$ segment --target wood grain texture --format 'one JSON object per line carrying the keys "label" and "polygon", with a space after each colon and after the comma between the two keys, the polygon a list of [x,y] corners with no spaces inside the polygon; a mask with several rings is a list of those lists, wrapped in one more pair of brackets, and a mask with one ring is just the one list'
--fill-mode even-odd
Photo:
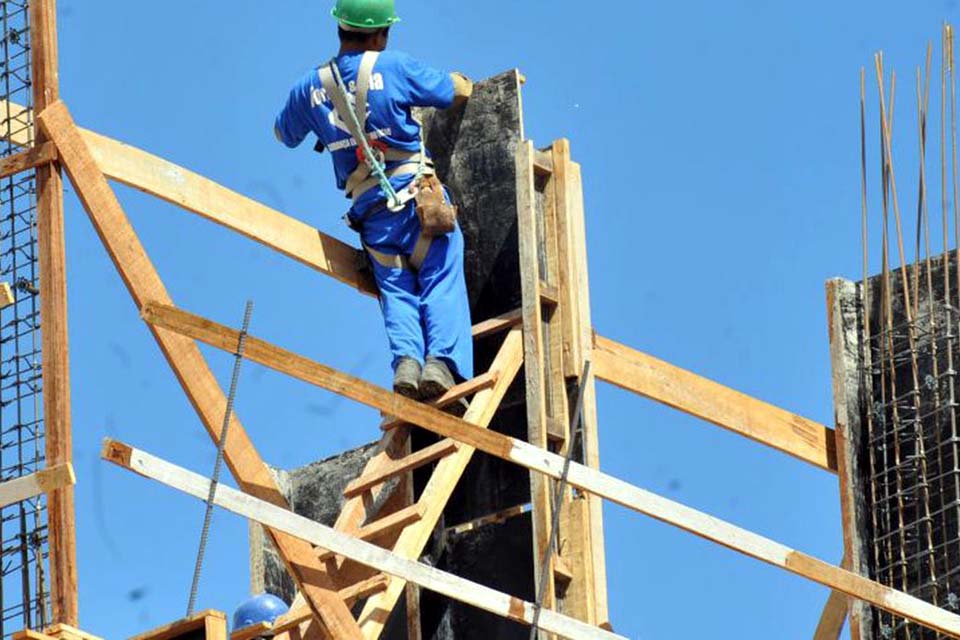
{"label": "wood grain texture", "polygon": [[0,508],[34,497],[70,486],[76,483],[73,467],[71,463],[63,463],[31,474],[0,483]]}
{"label": "wood grain texture", "polygon": [[[858,287],[853,282],[835,279],[826,283],[827,310],[832,378],[840,502],[845,561],[852,572],[861,575],[869,575],[868,532],[869,513],[866,496],[857,490],[862,472],[859,466],[858,448],[864,437],[862,421],[863,409],[859,392],[863,367],[859,328],[861,324]],[[850,601],[849,610],[851,640],[870,640],[873,636],[873,610],[861,601]]]}
{"label": "wood grain texture", "polygon": [[[137,306],[141,307],[146,300],[160,300],[170,304],[171,299],[124,212],[63,103],[56,103],[45,110],[37,119],[41,127],[57,145],[62,160],[76,191],[101,239]],[[152,329],[154,336],[212,439],[218,440],[226,402],[222,389],[193,341],[168,331]],[[321,566],[310,545],[291,536],[271,535],[292,576],[307,596],[313,612],[323,623],[331,635],[338,638],[359,638],[360,630],[349,610],[340,598],[334,585],[323,582],[315,583]],[[277,504],[286,504],[269,470],[260,458],[239,420],[234,416],[224,451],[224,459],[240,486],[252,494]]]}
{"label": "wood grain texture", "polygon": [[[475,449],[457,444],[456,451],[444,457],[438,462],[420,496],[420,503],[426,507],[419,522],[405,529],[390,545],[395,554],[411,559],[419,558],[434,532],[453,493],[473,455]],[[521,332],[518,327],[507,335],[488,372],[496,382],[492,387],[483,389],[473,398],[463,419],[484,428],[488,426],[517,374],[522,362]],[[403,581],[389,577],[387,587],[368,601],[359,617],[365,637],[374,638],[379,636],[398,600],[406,592]],[[398,461],[415,454],[410,454],[408,433],[405,427],[386,432],[378,445],[377,450],[364,469],[360,477],[375,476],[393,468]],[[372,514],[368,505],[382,503],[386,494],[386,487],[376,487],[364,501],[355,496],[346,501],[334,525],[335,530],[354,535]],[[364,579],[369,570],[358,571],[356,566],[338,559],[335,565],[327,567],[341,585]],[[409,503],[411,495],[401,495],[403,487],[396,487],[389,499],[400,497],[403,504]],[[295,610],[302,603],[299,597],[294,603]],[[409,491],[409,483],[403,483]]]}
{"label": "wood grain texture", "polygon": [[[36,168],[37,234],[39,265],[44,433],[46,461],[49,466],[72,461],[72,427],[69,362],[66,256],[63,211],[63,183],[59,168],[48,163]],[[73,486],[68,486],[49,494],[47,503],[50,563],[50,591],[53,621],[77,626],[79,618],[75,507]],[[33,100],[36,111],[40,112],[59,101],[57,21],[55,0],[33,0],[29,3]],[[36,143],[42,147],[49,141],[47,132],[37,132]]]}
{"label": "wood grain texture", "polygon": [[593,355],[598,378],[717,425],[788,454],[828,471],[836,473],[837,469],[835,434],[833,429],[761,401],[675,366],[605,338],[596,336]]}
{"label": "wood grain texture", "polygon": [[[527,440],[532,445],[545,450],[548,445],[548,422],[547,407],[549,390],[545,360],[544,319],[541,298],[541,254],[544,250],[540,245],[539,225],[542,221],[538,219],[534,162],[536,153],[532,141],[527,141],[518,148],[516,157],[518,230],[524,347],[524,371],[526,386]],[[541,578],[544,568],[543,559],[547,553],[551,529],[552,493],[550,480],[540,474],[530,473],[533,532],[532,556],[537,597],[546,609],[556,609],[556,588],[553,572],[554,561],[552,557],[546,565],[547,580]],[[539,593],[540,585],[544,585],[544,593]]]}
{"label": "wood grain texture", "polygon": [[[532,622],[535,610],[532,604],[385,550],[227,486],[221,486],[215,498],[216,504],[242,516],[256,520],[265,525],[334,551],[381,572],[501,616],[528,624]],[[206,499],[209,489],[208,479],[121,443],[111,442],[105,448],[106,460],[120,464],[120,460],[114,460],[108,455],[120,447],[128,447],[129,470],[201,499]],[[539,621],[542,628],[568,638],[588,640],[621,640],[622,636],[550,611],[543,611]]]}
{"label": "wood grain texture", "polygon": [[[645,490],[581,464],[571,463],[567,471],[569,484],[749,556],[865,601],[960,640],[960,617],[909,595],[883,586],[844,569],[836,567],[757,534]],[[412,423],[555,479],[563,477],[565,465],[564,458],[514,438],[495,433],[380,388],[353,376],[335,370],[249,336],[245,353],[250,360],[386,412],[402,412]],[[149,322],[186,335],[218,348],[231,351],[239,334],[234,330],[175,308],[149,304],[144,309],[144,317]]]}
{"label": "wood grain texture", "polygon": [[21,172],[54,162],[57,158],[56,146],[51,142],[46,142],[7,157],[0,160],[0,178],[5,178]]}
{"label": "wood grain texture", "polygon": [[[196,632],[203,630],[205,635],[204,640],[224,640],[226,636],[226,615],[222,612],[211,610],[205,610],[188,617],[156,628],[129,638],[129,640],[175,640],[196,637]],[[214,635],[209,634],[210,629],[214,630]],[[221,628],[223,633],[216,634]]]}
{"label": "wood grain texture", "polygon": [[[80,132],[103,173],[111,179],[166,201],[239,233],[372,296],[379,295],[370,273],[359,268],[363,263],[360,250],[321,232],[307,224],[264,205],[185,168],[132,146],[83,128]],[[17,122],[31,116],[30,110],[18,104],[0,101],[0,112],[5,106],[18,116]],[[25,133],[8,131],[5,136],[16,143],[27,143],[33,131],[28,128]]]}

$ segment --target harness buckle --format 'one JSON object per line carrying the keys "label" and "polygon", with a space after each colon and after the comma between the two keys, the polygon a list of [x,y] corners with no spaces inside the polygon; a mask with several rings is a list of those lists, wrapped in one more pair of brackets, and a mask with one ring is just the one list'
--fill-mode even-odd
{"label": "harness buckle", "polygon": [[358,145],[356,149],[356,154],[358,163],[363,163],[372,168],[375,166],[384,166],[386,163],[386,153],[389,147],[383,140],[378,140],[368,139],[369,148],[373,158],[367,156],[363,145]]}

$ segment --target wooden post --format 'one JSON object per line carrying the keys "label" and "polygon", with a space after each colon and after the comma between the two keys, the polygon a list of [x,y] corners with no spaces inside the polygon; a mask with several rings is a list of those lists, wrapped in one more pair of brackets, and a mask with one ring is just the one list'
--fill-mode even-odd
{"label": "wooden post", "polygon": [[[48,465],[69,463],[72,458],[65,249],[63,210],[63,184],[59,168],[50,163],[36,168],[42,338],[42,373],[46,460]],[[79,624],[74,495],[72,485],[50,492],[48,500],[50,563],[50,585],[53,621],[75,626]],[[58,58],[55,0],[31,0],[30,9],[33,98],[36,114],[59,99]],[[38,130],[35,143],[40,146],[47,142],[46,136]]]}
{"label": "wooden post", "polygon": [[[859,345],[859,293],[856,283],[835,278],[826,284],[830,350],[832,368],[837,458],[844,546],[844,559],[850,572],[860,575],[868,576],[868,548],[864,543],[868,518],[866,496],[856,490],[857,480],[861,473],[857,453],[865,426],[861,424],[862,408],[858,391],[863,363],[863,352]],[[873,637],[873,610],[863,602],[856,600],[850,602],[849,615],[851,640],[864,640]]]}

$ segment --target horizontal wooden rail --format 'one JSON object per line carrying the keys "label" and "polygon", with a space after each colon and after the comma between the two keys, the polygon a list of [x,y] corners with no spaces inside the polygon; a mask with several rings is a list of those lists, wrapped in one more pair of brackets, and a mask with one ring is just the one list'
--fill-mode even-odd
{"label": "horizontal wooden rail", "polygon": [[[387,574],[392,575],[458,601],[466,603],[502,617],[526,624],[533,623],[535,605],[423,564],[397,556],[391,552],[229,487],[221,485],[216,492],[215,503],[221,507],[275,529],[328,549],[338,554]],[[122,467],[203,500],[208,498],[210,480],[119,442],[107,440],[104,446],[103,458]],[[539,627],[545,631],[576,639],[615,640],[624,637],[549,610],[542,610],[539,615]]]}
{"label": "horizontal wooden rail", "polygon": [[[239,233],[372,296],[379,295],[370,273],[359,268],[362,264],[358,249],[321,232],[315,228],[225,187],[203,176],[147,152],[86,129],[80,128],[80,133],[103,173],[111,179],[164,200]],[[29,144],[34,134],[28,129],[8,127],[7,131],[0,130],[0,137],[22,145]],[[12,102],[8,106],[19,118],[23,116],[29,121],[29,110]],[[0,110],[8,104],[0,101]]]}
{"label": "horizontal wooden rail", "polygon": [[596,335],[593,354],[594,371],[597,378],[697,417],[793,456],[828,471],[837,473],[835,434],[833,429],[754,398],[653,357],[602,337]]}
{"label": "horizontal wooden rail", "polygon": [[481,322],[473,326],[472,331],[473,338],[481,338],[505,331],[515,326],[522,324],[522,309],[517,309],[512,311]]}
{"label": "horizontal wooden rail", "polygon": [[25,476],[7,481],[0,484],[0,508],[26,500],[77,483],[71,463],[63,463]]}
{"label": "horizontal wooden rail", "polygon": [[[807,555],[764,537],[629,484],[624,481],[577,463],[570,463],[568,474],[569,484],[762,561],[824,585],[960,640],[960,617],[921,600]],[[429,406],[390,392],[358,378],[315,362],[249,335],[246,340],[245,358],[393,415],[401,415],[410,423],[557,479],[563,477],[565,458],[516,439],[478,427]],[[240,335],[237,331],[173,307],[148,303],[143,310],[144,319],[152,325],[172,331],[226,351],[233,351]]]}
{"label": "horizontal wooden rail", "polygon": [[0,178],[5,178],[30,169],[55,161],[58,155],[55,144],[50,141],[39,146],[33,147],[2,159],[0,159]]}

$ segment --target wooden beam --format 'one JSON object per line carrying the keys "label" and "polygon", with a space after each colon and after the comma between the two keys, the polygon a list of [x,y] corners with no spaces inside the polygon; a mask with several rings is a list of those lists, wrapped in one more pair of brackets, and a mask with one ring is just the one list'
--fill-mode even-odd
{"label": "wooden beam", "polygon": [[[426,510],[420,523],[404,530],[392,548],[396,554],[411,560],[417,560],[430,540],[442,518],[443,513],[475,452],[473,447],[459,446],[456,452],[440,460],[434,469],[419,498],[420,503],[426,505]],[[522,331],[518,326],[507,334],[489,370],[497,372],[495,386],[481,390],[473,399],[463,420],[483,430],[488,427],[518,373],[523,361],[522,350]],[[365,605],[359,619],[366,638],[371,639],[379,638],[386,623],[384,612],[392,611],[399,599],[406,591],[404,581],[393,578],[384,592],[370,599]]]}
{"label": "wooden beam", "polygon": [[[492,370],[451,388],[440,397],[428,403],[438,408],[445,408],[470,396],[482,390],[491,388],[495,385],[499,372]],[[392,430],[406,423],[401,418],[393,418],[384,422],[381,426],[382,430]]]}
{"label": "wooden beam", "polygon": [[[559,218],[558,235],[560,242],[561,270],[561,284],[574,312],[569,315],[571,333],[565,333],[564,368],[567,376],[572,376],[584,390],[582,427],[583,431],[583,463],[594,469],[600,469],[600,452],[595,379],[593,375],[586,381],[581,380],[586,360],[592,360],[593,327],[590,301],[589,278],[589,265],[586,236],[586,222],[581,167],[570,159],[569,143],[554,146],[554,153],[568,157],[565,166],[556,169],[558,200],[562,201],[567,216]],[[586,494],[587,505],[582,505],[575,501],[569,504],[562,527],[571,534],[567,543],[573,555],[580,555],[584,574],[593,578],[584,586],[595,612],[593,621],[602,624],[609,624],[605,542],[603,527],[603,501],[597,496]],[[567,599],[577,598],[579,587],[575,584],[567,590]],[[580,544],[587,544],[588,548],[576,549]]]}
{"label": "wooden beam", "polygon": [[46,493],[58,490],[75,484],[76,480],[73,468],[71,463],[63,463],[41,471],[14,479],[0,484],[0,508]]}
{"label": "wooden beam", "polygon": [[4,178],[35,168],[52,163],[58,158],[55,145],[49,141],[2,159],[0,159],[0,178]]}
{"label": "wooden beam", "polygon": [[33,110],[16,103],[0,99],[0,138],[7,140],[13,144],[22,147],[31,147],[34,143]]}
{"label": "wooden beam", "polygon": [[[580,464],[570,463],[567,479],[571,485],[754,558],[860,599],[960,640],[960,617],[909,595],[889,588],[736,526],[629,484],[621,480]],[[513,438],[481,428],[430,407],[272,345],[252,336],[246,338],[245,356],[250,360],[388,413],[404,415],[410,423],[559,480],[564,472],[564,458]],[[149,303],[142,312],[147,322],[182,334],[227,351],[234,350],[239,334],[234,330],[178,309]]]}
{"label": "wooden beam", "polygon": [[512,311],[479,323],[473,326],[472,331],[472,335],[476,339],[502,332],[507,330],[522,323],[522,309],[517,309]]}
{"label": "wooden beam", "polygon": [[[541,278],[541,259],[544,249],[540,246],[538,212],[536,197],[535,163],[536,151],[532,141],[525,141],[516,152],[517,220],[523,323],[527,428],[527,442],[540,449],[548,448],[548,399],[549,391],[545,353],[549,346],[544,337],[544,312],[542,304],[543,282]],[[538,473],[530,473],[530,486],[532,509],[532,557],[536,596],[546,609],[555,609],[557,605],[552,558],[544,568],[543,560],[549,547],[553,491],[549,479]],[[544,570],[549,574],[545,580],[541,576]],[[540,594],[540,585],[544,585],[544,591]],[[540,633],[541,640],[547,637]]]}
{"label": "wooden beam", "polygon": [[[226,486],[221,485],[215,497],[216,504],[239,515],[256,520],[268,527],[285,532],[377,570],[417,584],[445,596],[521,623],[531,624],[534,614],[534,605],[418,562],[400,557],[388,551]],[[103,458],[117,465],[203,500],[207,498],[210,483],[208,479],[119,442],[107,440],[104,445]],[[612,640],[623,637],[545,609],[540,616],[540,624],[543,629],[571,638],[582,639]]]}
{"label": "wooden beam", "polygon": [[[148,299],[173,302],[112,190],[97,165],[65,106],[59,101],[42,112],[37,120],[41,127],[57,145],[64,166],[103,243],[138,307]],[[161,329],[151,331],[214,442],[218,441],[226,400],[222,390],[194,341]],[[322,620],[329,633],[337,638],[357,638],[361,631],[350,611],[338,596],[336,586],[328,582],[313,583],[317,575],[324,575],[312,548],[300,539],[270,533],[294,580],[305,593],[315,615]],[[287,504],[268,468],[257,453],[239,420],[234,416],[224,451],[224,459],[240,486],[254,495],[277,504]]]}
{"label": "wooden beam", "polygon": [[835,591],[831,591],[814,634],[813,640],[839,640],[847,617],[848,604],[849,600],[845,594]]}
{"label": "wooden beam", "polygon": [[99,637],[69,625],[58,623],[46,629],[45,634],[59,640],[104,640]]}
{"label": "wooden beam", "polygon": [[0,282],[0,309],[8,307],[16,303],[16,298],[13,292],[13,290],[9,282]]}
{"label": "wooden beam", "polygon": [[[48,466],[72,461],[72,432],[70,390],[66,264],[63,210],[63,183],[59,168],[50,163],[36,168],[37,210],[37,233],[39,260],[43,402],[45,453]],[[47,496],[50,564],[50,589],[53,621],[75,626],[79,622],[75,508],[73,486],[67,486]],[[31,0],[29,6],[33,102],[38,113],[59,101],[58,50],[55,0]],[[47,132],[39,131],[36,136],[36,144],[42,147],[49,141]]]}
{"label": "wooden beam", "polygon": [[[128,640],[184,640],[201,637],[205,640],[224,640],[227,622],[225,613],[212,610],[207,610],[195,614],[187,618],[176,621],[132,637]],[[204,631],[204,636],[196,636],[199,631]],[[217,635],[221,627],[224,635]],[[214,630],[214,635],[210,635],[210,630]]]}
{"label": "wooden beam", "polygon": [[[102,172],[111,179],[159,198],[243,235],[374,297],[378,294],[372,275],[360,268],[364,263],[359,250],[300,221],[240,194],[194,172],[139,149],[86,129],[79,130]],[[29,116],[30,111],[15,103],[5,103],[14,112]]]}
{"label": "wooden beam", "polygon": [[[355,538],[369,542],[377,540],[388,534],[404,528],[422,519],[424,508],[418,504],[414,504],[369,523],[352,534]],[[326,561],[335,555],[332,551],[327,550],[320,553],[320,561]]]}
{"label": "wooden beam", "polygon": [[[869,370],[861,343],[861,294],[856,283],[835,278],[826,283],[826,295],[834,409],[839,490],[845,563],[852,572],[862,575],[870,575],[870,547],[869,543],[870,509],[866,492],[858,489],[862,484],[859,479],[868,475],[862,467],[859,451],[868,438],[868,429],[861,419],[869,409],[862,406],[864,396],[861,391],[862,373]],[[851,640],[868,640],[874,637],[874,611],[860,601],[849,601],[848,609]]]}
{"label": "wooden beam", "polygon": [[25,629],[15,632],[12,636],[12,640],[59,640],[57,639],[37,631],[29,629]]}
{"label": "wooden beam", "polygon": [[460,447],[457,442],[449,439],[445,439],[384,466],[375,473],[361,475],[361,476],[348,484],[344,491],[344,497],[349,498],[354,497],[376,486],[385,482],[389,479],[419,468],[455,452]]}
{"label": "wooden beam", "polygon": [[707,421],[798,458],[823,469],[836,473],[837,469],[835,438],[833,429],[766,403],[603,337],[596,336],[593,353],[596,376],[605,381]]}

